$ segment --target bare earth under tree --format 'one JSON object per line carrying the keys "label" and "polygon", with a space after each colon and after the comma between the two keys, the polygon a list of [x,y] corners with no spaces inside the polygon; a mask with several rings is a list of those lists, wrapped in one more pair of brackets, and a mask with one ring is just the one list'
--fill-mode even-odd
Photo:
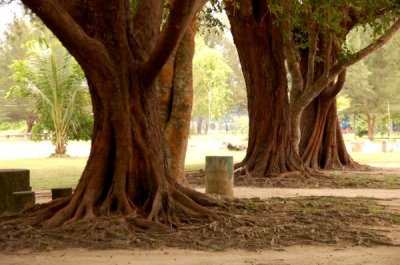
{"label": "bare earth under tree", "polygon": [[189,249],[214,250],[223,250],[231,248],[237,248],[249,250],[256,250],[296,245],[329,245],[346,246],[399,245],[400,238],[392,240],[389,233],[391,229],[400,229],[399,205],[395,206],[386,201],[363,198],[321,197],[301,197],[299,198],[275,198],[264,200],[258,198],[248,199],[235,199],[225,200],[224,207],[218,207],[214,209],[219,215],[212,219],[203,219],[195,218],[189,219],[177,229],[169,229],[162,225],[157,226],[152,223],[133,217],[114,217],[100,218],[90,222],[81,221],[78,225],[65,225],[59,228],[52,229],[22,224],[17,225],[13,224],[7,225],[7,217],[1,218],[0,237],[0,247],[5,251],[15,251],[19,249],[31,248],[37,251],[70,247],[80,247],[100,249],[117,248],[127,249],[136,248],[148,248],[175,247]]}

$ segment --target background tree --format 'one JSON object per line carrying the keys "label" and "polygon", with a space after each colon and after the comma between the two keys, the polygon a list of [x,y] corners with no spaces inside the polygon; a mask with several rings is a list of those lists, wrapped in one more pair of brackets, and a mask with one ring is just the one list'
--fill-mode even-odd
{"label": "background tree", "polygon": [[194,100],[193,117],[206,117],[207,121],[207,129],[211,120],[219,119],[224,116],[228,109],[232,93],[229,87],[229,75],[232,71],[231,69],[225,61],[222,53],[205,45],[202,39],[198,38],[197,41],[197,49],[194,58]]}
{"label": "background tree", "polygon": [[35,105],[35,101],[29,98],[11,98],[6,99],[7,91],[12,85],[12,79],[10,79],[12,72],[9,66],[15,60],[19,60],[26,57],[26,50],[23,46],[26,42],[38,36],[37,31],[37,27],[27,22],[21,18],[17,18],[9,24],[4,32],[4,37],[0,41],[0,121],[15,121],[24,120],[26,124],[26,132],[30,133],[37,118],[37,115]]}
{"label": "background tree", "polygon": [[[382,118],[388,116],[388,105],[393,115],[399,112],[398,104],[400,101],[399,91],[400,77],[398,69],[399,59],[399,47],[398,43],[400,34],[396,34],[387,44],[360,62],[350,67],[349,68],[349,77],[345,84],[346,88],[343,92],[351,101],[351,108],[347,109],[345,113],[356,115],[361,118],[366,122],[368,131],[368,139],[374,140],[375,129],[377,126],[376,122]],[[354,31],[348,40],[349,46],[353,49],[357,49],[369,42],[371,35],[371,29],[367,30],[360,30]],[[387,120],[384,126],[388,127]]]}
{"label": "background tree", "polygon": [[183,36],[193,16],[197,1],[171,1],[168,16],[160,31],[163,14],[163,1],[152,0],[140,1],[133,8],[130,1],[113,1],[106,4],[102,1],[66,1],[22,0],[26,5],[42,19],[80,64],[87,78],[93,106],[94,122],[91,151],[84,171],[72,198],[52,203],[46,208],[35,213],[39,220],[47,219],[47,226],[55,226],[82,218],[89,219],[99,215],[117,214],[146,217],[148,220],[177,223],[178,212],[184,213],[183,217],[194,211],[208,215],[213,213],[199,204],[208,204],[208,197],[179,185],[170,172],[165,151],[163,137],[159,119],[158,100],[155,79]]}
{"label": "background tree", "polygon": [[[293,142],[294,147],[302,156],[305,166],[313,168],[339,168],[344,165],[355,166],[345,148],[338,121],[336,105],[336,96],[342,88],[346,77],[345,71],[347,67],[359,61],[387,42],[400,27],[400,21],[397,14],[399,4],[395,2],[373,2],[367,1],[359,3],[355,8],[352,3],[344,1],[328,2],[321,4],[310,1],[296,2],[286,1],[282,22],[285,32],[289,32],[285,42],[285,51],[289,71],[292,77],[292,83],[290,107]],[[370,23],[381,29],[383,34],[366,47],[349,57],[342,49],[346,36],[351,29],[357,25]],[[375,22],[381,15],[385,14],[385,20]],[[395,23],[390,24],[394,19]]]}
{"label": "background tree", "polygon": [[[346,1],[324,2],[287,0],[280,2],[253,1],[249,3],[242,1],[225,1],[234,39],[240,58],[247,88],[250,122],[248,151],[245,160],[238,166],[245,166],[259,176],[269,175],[273,172],[301,171],[301,163],[293,153],[301,154],[306,168],[326,168],[339,167],[343,164],[353,164],[345,148],[337,117],[335,96],[343,88],[346,67],[358,61],[385,43],[400,27],[398,16],[398,3],[394,1],[378,1],[373,3],[365,1],[354,3]],[[385,31],[380,38],[350,57],[342,56],[341,47],[349,30],[356,25],[370,22]],[[287,100],[283,94],[287,87],[286,68],[280,68],[281,60],[286,61],[291,75],[290,115],[286,114]],[[272,49],[271,55],[258,53],[251,43],[255,43],[265,51]],[[384,14],[386,20],[379,21],[375,20]],[[278,47],[284,47],[285,53],[281,55]],[[308,105],[307,116],[302,119],[305,110]],[[286,117],[290,117],[290,125],[286,124]],[[268,133],[263,133],[264,127],[269,129]],[[289,129],[291,136],[284,136]],[[276,125],[276,119],[280,120],[280,125]],[[270,63],[274,65],[274,70],[269,67]],[[270,90],[261,88],[271,86]],[[275,139],[283,139],[277,143]],[[260,109],[263,104],[266,109]],[[268,82],[261,81],[268,78]],[[268,102],[274,101],[270,106]],[[292,144],[290,148],[285,145]]]}
{"label": "background tree", "polygon": [[247,103],[246,88],[240,63],[238,56],[237,50],[233,41],[232,36],[230,32],[225,29],[229,26],[229,21],[225,14],[226,13],[219,13],[220,17],[217,19],[222,23],[223,27],[222,29],[214,28],[211,30],[203,30],[201,33],[205,43],[209,48],[216,49],[222,53],[224,59],[231,69],[232,70],[229,74],[228,83],[229,88],[234,96],[235,97],[231,97],[230,103],[228,108],[228,112],[242,112],[247,113]]}
{"label": "background tree", "polygon": [[44,37],[37,41],[34,40],[26,44],[28,57],[24,60],[17,60],[10,66],[13,72],[12,78],[16,84],[10,88],[10,93],[15,96],[27,97],[36,99],[39,117],[35,126],[39,134],[45,131],[51,132],[54,136],[53,141],[55,145],[55,156],[64,155],[66,152],[66,147],[68,139],[74,136],[80,136],[85,139],[89,138],[90,134],[82,134],[82,132],[89,133],[84,128],[80,129],[83,125],[90,128],[91,124],[90,102],[86,82],[82,70],[65,48],[53,37]]}

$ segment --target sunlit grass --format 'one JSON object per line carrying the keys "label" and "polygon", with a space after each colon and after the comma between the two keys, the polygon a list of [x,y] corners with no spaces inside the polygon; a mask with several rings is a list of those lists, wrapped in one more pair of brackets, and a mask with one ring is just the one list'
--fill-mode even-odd
{"label": "sunlit grass", "polygon": [[0,160],[0,168],[6,169],[9,168],[22,168],[30,170],[30,177],[31,185],[34,190],[55,188],[68,187],[75,187],[86,163],[87,158],[38,158],[36,159],[26,159],[4,160]]}
{"label": "sunlit grass", "polygon": [[[0,160],[0,168],[25,168],[30,170],[31,178],[31,185],[34,190],[55,188],[56,187],[75,187],[81,175],[87,160],[86,156],[78,158],[37,158]],[[239,135],[213,135],[209,136],[203,135],[195,135],[190,137],[186,161],[186,171],[204,169],[205,160],[205,156],[209,155],[222,156],[233,156],[235,163],[240,162],[245,155],[246,151],[229,151],[226,147],[227,142],[238,144],[246,144],[246,140],[245,136]],[[350,153],[354,160],[362,164],[371,163],[398,163],[400,166],[400,152],[390,152],[384,153],[380,152],[374,153],[369,153],[354,152]],[[6,148],[12,148],[14,141],[16,145],[19,144],[18,148],[21,149],[21,145],[27,144],[31,146],[28,152],[34,152],[43,148],[43,143],[33,143],[29,141],[20,141],[15,140],[7,142]],[[76,147],[89,147],[89,143],[74,143]],[[0,152],[7,154],[7,150],[0,150]],[[36,146],[34,149],[32,145]]]}
{"label": "sunlit grass", "polygon": [[350,152],[351,157],[356,161],[360,163],[399,163],[399,167],[400,165],[400,152],[384,152],[386,153],[380,152]]}

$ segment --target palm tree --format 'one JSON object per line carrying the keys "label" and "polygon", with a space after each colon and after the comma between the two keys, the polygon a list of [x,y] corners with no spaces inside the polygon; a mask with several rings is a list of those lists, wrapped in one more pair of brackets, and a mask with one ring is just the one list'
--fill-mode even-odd
{"label": "palm tree", "polygon": [[79,127],[82,120],[82,116],[88,116],[89,95],[86,82],[82,71],[79,66],[73,58],[55,37],[43,37],[39,40],[34,40],[27,43],[26,45],[28,53],[27,59],[16,61],[11,65],[13,72],[12,78],[14,79],[15,84],[10,90],[11,93],[27,97],[34,97],[37,101],[37,106],[39,114],[38,126],[48,130],[53,134],[53,140],[55,147],[55,155],[59,156],[65,154],[68,137],[68,131],[75,130]]}

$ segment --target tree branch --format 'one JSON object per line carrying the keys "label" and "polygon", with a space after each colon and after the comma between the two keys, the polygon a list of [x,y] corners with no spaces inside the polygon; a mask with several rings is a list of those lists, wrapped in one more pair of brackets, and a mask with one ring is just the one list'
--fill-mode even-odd
{"label": "tree branch", "polygon": [[332,55],[333,36],[331,35],[334,33],[328,32],[327,35],[328,36],[326,42],[325,40],[324,55],[324,63],[323,76],[327,76],[329,75],[332,59],[331,57]]}
{"label": "tree branch", "polygon": [[282,31],[289,35],[285,38],[283,42],[283,46],[287,62],[289,72],[292,78],[292,92],[290,93],[291,97],[293,96],[297,97],[298,93],[302,92],[304,87],[304,82],[296,52],[295,45],[293,42],[293,36],[292,31],[290,25],[289,17],[286,17],[282,23]]}
{"label": "tree branch", "polygon": [[311,86],[314,81],[315,63],[315,59],[317,50],[318,34],[318,29],[317,31],[315,22],[312,17],[312,9],[310,5],[307,6],[306,15],[306,20],[308,25],[309,33],[309,38],[310,42],[309,43],[308,60],[307,65],[308,63],[306,88],[307,90],[307,87]]}
{"label": "tree branch", "polygon": [[250,0],[240,0],[234,1],[228,0],[224,0],[223,2],[225,11],[229,13],[240,17],[240,20],[244,22],[254,22],[255,20],[253,14],[253,6]]}
{"label": "tree branch", "polygon": [[346,69],[339,74],[335,84],[329,91],[325,91],[325,89],[322,93],[325,98],[332,98],[336,96],[342,89],[346,79]]}
{"label": "tree branch", "polygon": [[355,54],[355,56],[349,60],[345,61],[343,64],[343,66],[347,67],[360,61],[374,51],[380,48],[390,40],[400,28],[400,19],[397,19],[387,31],[369,45],[364,48]]}
{"label": "tree branch", "polygon": [[322,76],[311,86],[301,95],[302,99],[302,102],[306,103],[305,107],[313,101],[322,91],[326,86],[336,78],[336,76],[346,69],[346,68],[360,61],[367,56],[377,49],[378,49],[388,42],[400,28],[400,19],[397,19],[388,30],[372,43],[355,54],[355,56],[348,60],[343,62],[338,63],[332,67],[329,76]]}
{"label": "tree branch", "polygon": [[138,59],[144,61],[148,59],[147,55],[148,56],[155,45],[155,39],[156,41],[160,31],[160,27],[162,20],[163,5],[163,1],[157,0],[143,0],[138,2],[137,9],[132,21],[133,25],[133,35],[135,46],[133,49],[140,52]]}
{"label": "tree branch", "polygon": [[170,55],[183,36],[193,15],[197,0],[184,0],[180,1],[176,0],[173,3],[166,23],[161,33],[161,35],[155,47],[152,51],[147,62],[144,64],[142,74],[145,83],[152,83]]}
{"label": "tree branch", "polygon": [[110,61],[105,48],[101,43],[88,36],[82,28],[63,7],[63,5],[57,0],[48,1],[46,0],[22,0],[22,2],[34,12],[44,23],[57,37],[85,70],[92,69],[92,71],[101,65],[97,63],[100,59],[106,62]]}

